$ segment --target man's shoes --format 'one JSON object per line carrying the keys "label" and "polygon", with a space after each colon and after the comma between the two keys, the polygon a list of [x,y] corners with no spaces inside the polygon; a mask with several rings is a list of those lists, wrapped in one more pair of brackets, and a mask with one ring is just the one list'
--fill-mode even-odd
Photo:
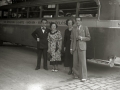
{"label": "man's shoes", "polygon": [[73,74],[73,78],[76,79],[80,78],[77,76],[78,75]]}
{"label": "man's shoes", "polygon": [[70,71],[69,70],[68,75],[71,75],[72,73],[72,71]]}
{"label": "man's shoes", "polygon": [[50,70],[53,72],[56,70],[54,69]]}
{"label": "man's shoes", "polygon": [[40,68],[40,67],[36,67],[35,70],[41,69]]}
{"label": "man's shoes", "polygon": [[81,82],[86,82],[88,80],[86,79],[82,79]]}

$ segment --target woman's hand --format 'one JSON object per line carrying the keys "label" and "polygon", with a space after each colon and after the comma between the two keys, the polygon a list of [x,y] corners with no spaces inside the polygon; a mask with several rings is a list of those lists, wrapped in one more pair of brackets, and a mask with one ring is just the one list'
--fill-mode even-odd
{"label": "woman's hand", "polygon": [[60,46],[57,48],[61,51],[62,50]]}
{"label": "woman's hand", "polygon": [[66,49],[66,47],[64,47],[64,52]]}

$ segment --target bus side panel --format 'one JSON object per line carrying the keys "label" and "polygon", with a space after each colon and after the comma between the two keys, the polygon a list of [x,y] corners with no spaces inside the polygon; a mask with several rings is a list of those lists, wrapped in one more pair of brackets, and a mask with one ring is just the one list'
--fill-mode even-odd
{"label": "bus side panel", "polygon": [[90,33],[91,39],[91,40],[87,42],[87,46],[86,57],[87,59],[91,59],[95,58],[95,47],[94,42],[95,44],[94,37],[94,31],[98,30],[97,29],[96,26],[97,28],[97,18],[83,18],[82,20],[82,24],[88,27]]}
{"label": "bus side panel", "polygon": [[120,8],[120,3],[117,2],[120,2],[120,0],[116,0],[115,9],[115,18],[113,19],[118,20],[120,20],[120,10],[119,12]]}
{"label": "bus side panel", "polygon": [[23,30],[19,29],[21,28],[17,29],[19,27],[15,26],[14,27],[11,25],[1,25],[1,31],[0,29],[1,37],[0,36],[1,40],[6,41],[17,43],[21,43],[21,37]]}
{"label": "bus side panel", "polygon": [[89,27],[90,37],[91,35],[91,40],[87,42],[87,46],[86,57],[89,59],[93,59],[94,57],[94,42],[95,44],[94,39],[94,31],[97,29],[94,27]]}
{"label": "bus side panel", "polygon": [[100,10],[100,20],[113,20],[115,15],[115,6],[114,1],[116,0],[100,0],[101,5]]}
{"label": "bus side panel", "polygon": [[22,27],[20,26],[17,28],[21,27],[21,28],[23,31],[21,36],[22,36],[21,40],[22,38],[22,42],[20,42],[24,45],[37,47],[35,46],[37,46],[37,42],[36,41],[32,36],[32,33],[40,26],[29,25],[31,26],[27,25],[29,26],[23,25]]}
{"label": "bus side panel", "polygon": [[116,31],[113,33],[115,33],[114,38],[113,46],[114,54],[115,55],[120,57],[120,28],[114,30]]}
{"label": "bus side panel", "polygon": [[[22,38],[22,43],[23,45],[34,46],[36,47],[36,41],[32,36],[31,34],[39,27],[41,26],[36,26],[32,25],[30,26],[23,26],[21,27],[23,31]],[[64,32],[66,28],[65,26],[61,26],[63,27],[58,27],[58,30],[60,30],[63,38],[64,40]],[[50,27],[48,26],[47,26],[48,28]]]}
{"label": "bus side panel", "polygon": [[[119,11],[120,9],[120,5],[119,4],[120,0],[100,0],[101,7],[100,10],[100,19],[103,20],[120,20],[120,11]],[[106,12],[107,12],[107,13],[106,14]]]}
{"label": "bus side panel", "polygon": [[[32,46],[36,47],[37,44],[35,39],[33,38],[31,34],[33,33],[31,32],[33,32],[39,27],[41,26],[38,25],[3,25],[1,28],[0,32],[0,36],[1,40],[6,41],[13,43],[15,43],[25,45]],[[60,30],[63,38],[64,40],[64,32],[67,27],[65,26],[60,26],[59,25],[58,30]],[[49,26],[48,27],[49,29]]]}
{"label": "bus side panel", "polygon": [[32,34],[32,32],[38,27],[34,26],[28,26],[22,25],[24,26],[18,25],[0,25],[2,26],[0,32],[0,39],[4,41],[7,41],[13,43],[19,44],[32,46],[36,46],[36,42],[33,38],[31,34]]}
{"label": "bus side panel", "polygon": [[94,31],[94,43],[95,53],[94,51],[95,55],[95,58],[98,59],[102,59],[106,60],[110,57],[112,56],[116,56],[120,57],[120,53],[119,55],[120,51],[120,47],[119,49],[120,43],[120,39],[119,41],[120,36],[119,33],[120,35],[120,30],[119,29],[107,28],[96,28],[98,29]]}

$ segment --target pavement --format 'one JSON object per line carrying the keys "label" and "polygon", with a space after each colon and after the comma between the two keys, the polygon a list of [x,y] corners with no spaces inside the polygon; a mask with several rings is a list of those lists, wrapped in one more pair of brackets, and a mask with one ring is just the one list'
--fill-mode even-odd
{"label": "pavement", "polygon": [[48,90],[120,90],[120,80],[119,82],[120,78],[119,77],[119,81],[118,78],[114,77],[115,78],[111,77],[113,78],[108,77],[110,78],[91,78],[89,79],[85,82],[81,82],[78,80],[74,80],[67,82],[66,82],[63,84],[59,86],[51,88],[45,89]]}
{"label": "pavement", "polygon": [[88,78],[86,82],[82,82],[78,79],[74,79],[73,76],[69,79],[63,82],[58,84],[58,86],[54,86],[50,88],[50,86],[47,86],[49,87],[45,90],[120,90],[120,67],[118,66],[112,67],[112,69],[109,65],[94,63],[88,62]]}
{"label": "pavement", "polygon": [[41,65],[41,69],[37,70],[35,70],[37,56],[36,53],[36,49],[25,47],[18,46],[12,45],[7,45],[3,46],[0,46],[0,90],[120,90],[120,67],[118,66],[112,67],[112,69],[109,65],[97,64],[89,62],[87,63],[88,73],[88,79],[86,82],[82,82],[78,79],[74,79],[72,75],[68,75],[68,68],[66,68],[62,65],[59,65],[59,71],[57,72],[51,72],[52,66],[49,65],[49,61],[48,64],[48,66],[49,70],[44,70]]}

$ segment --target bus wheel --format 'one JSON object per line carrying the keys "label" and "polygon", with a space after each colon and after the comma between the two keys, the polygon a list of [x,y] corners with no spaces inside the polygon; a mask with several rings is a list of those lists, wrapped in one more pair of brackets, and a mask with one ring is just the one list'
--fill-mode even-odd
{"label": "bus wheel", "polygon": [[110,67],[114,67],[114,59],[110,58],[109,61],[109,63]]}
{"label": "bus wheel", "polygon": [[0,46],[2,46],[3,45],[3,41],[1,39],[0,41]]}

